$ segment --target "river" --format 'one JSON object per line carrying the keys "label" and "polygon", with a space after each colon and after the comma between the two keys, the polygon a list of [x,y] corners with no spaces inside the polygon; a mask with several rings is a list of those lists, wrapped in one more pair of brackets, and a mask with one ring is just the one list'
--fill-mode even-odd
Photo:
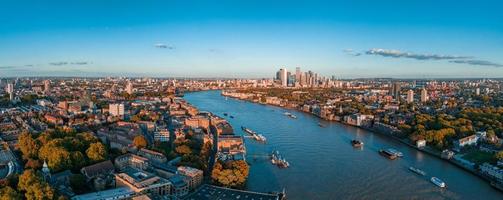
{"label": "river", "polygon": [[[244,126],[264,135],[267,139],[267,144],[261,144],[249,139],[245,139],[247,151],[247,160],[250,165],[250,174],[247,184],[247,190],[264,192],[285,190],[289,199],[503,199],[503,194],[493,188],[485,181],[451,164],[437,158],[416,150],[387,137],[358,128],[334,122],[323,121],[316,117],[306,113],[277,107],[258,104],[224,97],[220,95],[220,91],[206,91],[202,92],[187,93],[184,98],[193,105],[204,111],[209,111],[220,116],[225,112],[235,117],[227,119],[234,128],[235,134],[244,135],[239,127]],[[291,167],[286,169],[280,169],[272,165],[266,157],[272,150],[278,150],[290,163]],[[380,148],[394,148],[404,153],[404,157],[396,160],[389,160],[378,154]],[[429,180],[431,176],[435,176],[443,180],[448,186],[445,190],[432,184]],[[425,171],[427,175],[423,177],[408,171],[408,166],[415,166]],[[356,138],[366,143],[361,150],[356,149],[351,146],[350,141]],[[292,119],[284,115],[284,111],[295,114],[298,118]],[[317,126],[319,122],[324,123],[326,127]]]}

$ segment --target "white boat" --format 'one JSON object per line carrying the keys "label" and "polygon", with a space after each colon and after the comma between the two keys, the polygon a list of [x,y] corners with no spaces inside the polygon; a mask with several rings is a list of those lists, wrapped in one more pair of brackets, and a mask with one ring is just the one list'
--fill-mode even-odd
{"label": "white boat", "polygon": [[283,114],[294,119],[298,118],[297,117],[291,113],[287,112],[286,112]]}
{"label": "white boat", "polygon": [[389,147],[388,152],[390,152],[394,154],[398,157],[402,157],[403,155],[403,153],[395,149],[391,148],[390,149]]}
{"label": "white boat", "polygon": [[420,175],[425,176],[426,175],[426,171],[425,173],[424,171],[417,168],[415,168],[411,166],[410,168],[409,166],[409,170],[410,170]]}
{"label": "white boat", "polygon": [[445,181],[444,183],[441,179],[440,179],[436,177],[432,177],[431,180],[431,182],[438,186],[442,188],[446,187]]}

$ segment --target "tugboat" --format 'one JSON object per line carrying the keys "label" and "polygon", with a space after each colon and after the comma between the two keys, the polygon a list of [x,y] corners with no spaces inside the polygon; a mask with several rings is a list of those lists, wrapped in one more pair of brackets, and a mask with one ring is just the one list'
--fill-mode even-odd
{"label": "tugboat", "polygon": [[356,148],[360,148],[363,147],[364,143],[362,141],[356,140],[351,140],[351,142],[352,146]]}
{"label": "tugboat", "polygon": [[388,151],[389,150],[385,150],[381,149],[380,151],[379,149],[379,154],[380,154],[385,157],[391,160],[393,160],[397,158],[397,155],[393,153]]}
{"label": "tugboat", "polygon": [[279,153],[279,151],[273,151],[271,155],[271,163],[279,167],[280,168],[288,168],[289,166],[289,162],[284,159],[284,157],[283,159]]}
{"label": "tugboat", "polygon": [[426,175],[426,171],[425,173],[424,171],[417,168],[415,168],[411,166],[410,168],[409,166],[409,170],[418,174],[424,176]]}
{"label": "tugboat", "polygon": [[390,148],[388,149],[387,150],[387,151],[392,153],[393,154],[394,154],[398,157],[403,157],[403,156],[402,152],[399,151],[395,149],[391,148]]}
{"label": "tugboat", "polygon": [[438,186],[442,188],[445,188],[446,186],[445,182],[444,182],[440,179],[436,177],[432,177],[431,180],[431,182]]}

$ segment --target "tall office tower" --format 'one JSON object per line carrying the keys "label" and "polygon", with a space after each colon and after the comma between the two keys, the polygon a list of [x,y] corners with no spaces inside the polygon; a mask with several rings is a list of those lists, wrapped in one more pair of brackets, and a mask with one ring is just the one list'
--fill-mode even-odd
{"label": "tall office tower", "polygon": [[12,83],[8,83],[6,87],[6,92],[9,93],[9,97],[10,101],[13,101],[14,97],[14,85]]}
{"label": "tall office tower", "polygon": [[421,91],[421,102],[423,102],[423,103],[428,101],[428,96],[427,91],[424,87]]}
{"label": "tall office tower", "polygon": [[126,92],[131,95],[132,93],[133,95],[133,83],[129,81],[128,80],[126,87]]}
{"label": "tall office tower", "polygon": [[50,91],[50,81],[49,80],[45,80],[44,83],[44,91],[45,93],[49,93]]}
{"label": "tall office tower", "polygon": [[401,86],[399,82],[394,82],[396,83],[393,83],[390,91],[390,95],[392,95],[393,96],[395,100],[400,100],[400,96]]}
{"label": "tall office tower", "polygon": [[296,82],[300,83],[301,77],[301,72],[302,74],[300,67],[296,67],[295,79],[295,83]]}
{"label": "tall office tower", "polygon": [[281,69],[277,71],[276,75],[275,80],[281,80]]}
{"label": "tall office tower", "polygon": [[125,111],[124,110],[124,104],[120,104],[116,103],[118,104],[109,104],[109,113],[114,116],[123,116]]}
{"label": "tall office tower", "polygon": [[413,90],[411,90],[409,89],[407,93],[407,103],[412,103],[414,100],[414,94]]}
{"label": "tall office tower", "polygon": [[280,69],[280,76],[281,84],[283,87],[287,87],[288,79],[288,73],[286,69],[285,68],[281,68],[283,69]]}

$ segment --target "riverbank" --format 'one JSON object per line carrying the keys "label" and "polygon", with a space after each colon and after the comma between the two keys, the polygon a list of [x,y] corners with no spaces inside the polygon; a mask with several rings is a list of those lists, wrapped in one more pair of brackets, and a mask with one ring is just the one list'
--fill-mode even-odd
{"label": "riverbank", "polygon": [[[386,136],[395,140],[412,148],[430,155],[434,157],[439,160],[446,161],[454,166],[472,174],[480,178],[486,182],[491,185],[493,180],[475,169],[462,164],[454,159],[443,159],[440,152],[434,149],[432,149],[427,146],[424,148],[419,148],[406,139],[401,138],[389,133],[380,131],[370,127],[358,126],[351,124],[343,122],[345,121],[330,120],[326,121],[331,121],[338,122],[341,124],[348,125],[354,127],[360,128],[377,134]],[[301,109],[293,107],[282,106],[282,105],[269,104],[262,102],[253,101],[249,99],[245,98],[241,98],[235,97],[228,95],[224,95],[221,91],[220,95],[231,98],[257,104],[263,105],[267,105],[294,110],[309,114],[316,117],[321,119],[326,120],[315,114],[310,112],[307,112]],[[500,188],[494,187],[498,190]]]}

